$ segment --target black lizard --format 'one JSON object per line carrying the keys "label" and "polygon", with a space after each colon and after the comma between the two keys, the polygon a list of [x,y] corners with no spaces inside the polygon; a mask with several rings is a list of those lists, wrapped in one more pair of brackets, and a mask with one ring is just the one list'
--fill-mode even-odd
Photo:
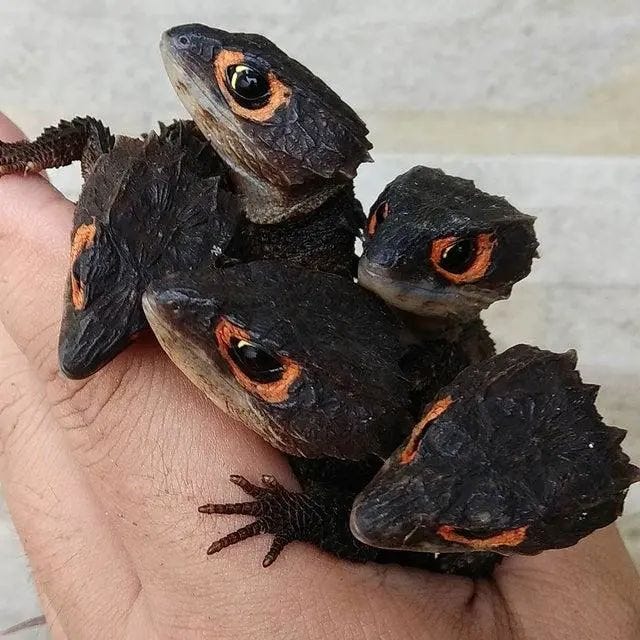
{"label": "black lizard", "polygon": [[436,552],[476,551],[531,555],[548,549],[569,547],[588,534],[615,521],[621,513],[629,485],[640,480],[640,469],[631,464],[619,446],[627,431],[605,425],[595,406],[598,386],[583,383],[576,367],[576,352],[559,354],[520,344],[478,365],[471,366],[438,394],[410,435],[356,500],[351,516],[352,530],[361,541],[387,548]]}
{"label": "black lizard", "polygon": [[[220,262],[274,258],[351,277],[356,272],[355,240],[364,222],[363,210],[354,196],[352,180],[358,165],[368,158],[367,129],[351,109],[319,79],[263,37],[246,34],[233,34],[199,25],[187,25],[165,32],[161,46],[166,65],[180,96],[194,112],[195,120],[215,146],[215,152],[193,122],[179,122],[139,139],[113,136],[96,118],[77,118],[48,129],[34,142],[0,143],[0,174],[39,171],[81,160],[85,183],[74,217],[70,271],[59,348],[61,370],[70,378],[89,376],[112,359],[146,327],[139,300],[150,280],[167,272],[216,267]],[[256,84],[262,87],[258,103],[250,99]]]}
{"label": "black lizard", "polygon": [[[269,477],[261,488],[236,475],[232,479],[256,501],[231,505],[209,504],[200,509],[205,513],[236,513],[256,516],[255,522],[211,545],[210,554],[260,532],[275,535],[273,545],[264,562],[269,565],[288,542],[304,539],[345,558],[416,563],[416,556],[389,555],[355,544],[346,524],[353,501],[393,448],[399,448],[361,499],[354,524],[359,537],[376,545],[402,548],[402,537],[421,521],[420,499],[438,499],[459,509],[441,512],[442,526],[473,530],[468,520],[480,513],[491,533],[508,529],[497,515],[508,514],[515,522],[527,521],[548,535],[531,538],[533,550],[566,545],[617,518],[627,486],[637,478],[637,471],[619,449],[621,431],[604,426],[595,412],[593,387],[583,385],[574,369],[575,360],[522,345],[460,374],[422,416],[411,415],[410,384],[402,374],[401,326],[380,301],[346,279],[292,268],[274,262],[256,262],[190,278],[179,273],[153,285],[144,297],[145,312],[164,349],[189,378],[221,408],[240,419],[288,456],[305,493],[289,493]],[[490,572],[500,556],[488,552],[471,556],[446,553],[442,556],[422,556],[422,563],[431,569],[477,576]],[[579,476],[577,482],[558,485],[563,468],[558,462],[575,451],[575,467],[564,464],[566,478]],[[376,514],[377,538],[361,526],[367,508]],[[442,491],[421,485],[422,470],[429,477],[442,473]],[[546,516],[563,507],[566,520],[565,534]],[[423,441],[437,447],[433,468],[420,450]],[[504,473],[500,494],[482,474],[494,479],[511,465],[513,474]],[[585,522],[567,517],[588,510],[590,516]],[[400,532],[385,545],[384,532]],[[487,542],[472,550],[495,550]],[[379,494],[389,497],[378,512]],[[591,439],[599,444],[594,452],[585,444]],[[444,426],[431,432],[441,414]],[[485,493],[491,503],[482,509]]]}
{"label": "black lizard", "polygon": [[470,363],[480,361],[494,353],[494,345],[478,314],[496,301],[508,297],[514,284],[528,275],[538,246],[533,226],[534,218],[518,211],[503,198],[487,194],[476,188],[472,181],[448,175],[438,169],[416,166],[393,180],[385,188],[371,208],[366,229],[363,254],[359,266],[359,282],[399,310],[405,322],[419,335],[428,338],[447,339],[465,350]]}

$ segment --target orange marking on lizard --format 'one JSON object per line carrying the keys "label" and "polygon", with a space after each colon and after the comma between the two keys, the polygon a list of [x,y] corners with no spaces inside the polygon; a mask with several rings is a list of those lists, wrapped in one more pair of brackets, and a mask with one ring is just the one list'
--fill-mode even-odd
{"label": "orange marking on lizard", "polygon": [[226,73],[229,66],[246,63],[243,52],[228,50],[221,50],[217,55],[214,62],[214,73],[216,82],[232,111],[238,116],[251,121],[262,123],[269,121],[279,108],[288,104],[292,94],[291,89],[277,78],[271,70],[267,74],[267,80],[269,85],[270,95],[268,102],[262,107],[255,109],[249,109],[240,105],[229,90],[226,83]]}
{"label": "orange marking on lizard", "polygon": [[367,223],[367,232],[370,237],[374,236],[378,226],[379,226],[380,222],[386,220],[390,212],[388,202],[384,201],[377,207],[375,211],[371,212],[369,219]]}
{"label": "orange marking on lizard", "polygon": [[420,440],[427,426],[437,418],[449,408],[453,402],[452,396],[448,396],[432,403],[429,409],[420,421],[416,425],[412,431],[407,444],[400,455],[400,464],[406,464],[412,462],[416,455]]}
{"label": "orange marking on lizard", "polygon": [[491,234],[479,234],[475,239],[475,245],[476,255],[474,260],[467,270],[462,273],[453,273],[446,270],[439,264],[445,251],[461,239],[455,236],[448,237],[435,240],[432,244],[430,259],[436,271],[446,279],[455,284],[466,284],[475,282],[483,277],[486,273],[491,263],[492,254],[496,243],[495,237]]}
{"label": "orange marking on lizard", "polygon": [[[70,255],[70,270],[72,268],[79,255],[88,248],[92,247],[95,239],[96,231],[95,223],[90,224],[82,224],[76,228],[72,241]],[[85,284],[77,280],[71,270],[70,274],[71,290],[71,300],[75,309],[79,311],[83,309],[86,303],[86,299]]]}
{"label": "orange marking on lizard", "polygon": [[282,378],[276,382],[264,383],[255,382],[245,375],[232,358],[229,351],[233,339],[251,342],[251,337],[247,331],[237,326],[227,319],[221,318],[214,330],[220,352],[237,381],[249,392],[270,403],[276,403],[283,402],[288,399],[290,387],[301,374],[301,367],[293,359],[282,356],[278,356],[283,368]]}
{"label": "orange marking on lizard", "polygon": [[524,526],[506,531],[484,539],[467,537],[457,533],[455,527],[448,525],[444,525],[438,528],[437,533],[442,539],[452,542],[458,543],[472,548],[476,550],[488,550],[500,547],[514,547],[520,545],[526,538],[528,526]]}

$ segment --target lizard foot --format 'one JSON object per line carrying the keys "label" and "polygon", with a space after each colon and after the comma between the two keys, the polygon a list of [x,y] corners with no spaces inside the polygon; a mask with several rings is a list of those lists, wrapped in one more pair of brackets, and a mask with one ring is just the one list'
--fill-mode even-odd
{"label": "lizard foot", "polygon": [[287,491],[272,475],[262,475],[262,486],[254,485],[241,475],[231,475],[230,480],[255,500],[250,502],[223,504],[207,504],[200,507],[198,512],[208,514],[230,514],[249,515],[255,517],[255,521],[212,543],[207,551],[209,555],[254,536],[267,533],[274,536],[272,544],[262,563],[264,567],[271,566],[286,545],[295,541],[308,542],[342,557],[356,561],[366,561],[374,550],[366,547],[354,539],[348,530],[348,516],[350,503],[343,504],[343,499],[323,490],[319,490],[303,493]]}
{"label": "lizard foot", "polygon": [[272,544],[262,563],[264,567],[270,566],[289,542],[301,539],[303,523],[297,519],[297,515],[306,512],[311,506],[304,494],[291,492],[284,488],[272,475],[262,475],[262,487],[255,485],[242,476],[232,475],[229,480],[240,487],[244,492],[256,499],[250,502],[219,504],[207,504],[199,507],[198,512],[208,514],[234,514],[255,516],[256,521],[212,543],[207,551],[208,556],[256,535],[268,533],[275,535]]}

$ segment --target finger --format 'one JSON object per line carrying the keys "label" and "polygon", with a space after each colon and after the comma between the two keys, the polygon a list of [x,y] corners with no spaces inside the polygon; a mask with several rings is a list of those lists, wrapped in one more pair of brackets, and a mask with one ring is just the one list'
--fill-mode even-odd
{"label": "finger", "polygon": [[52,423],[41,385],[33,379],[25,360],[0,326],[0,475],[6,500],[19,534],[24,544],[39,591],[47,594],[50,609],[48,618],[64,629],[69,637],[78,638],[87,637],[87,630],[92,629],[100,638],[108,628],[112,633],[107,637],[123,637],[127,617],[138,597],[140,586],[124,548],[117,542],[95,498],[88,489],[82,472],[71,458],[57,426]]}
{"label": "finger", "polygon": [[558,637],[572,637],[576,629],[589,629],[592,638],[634,637],[640,629],[640,580],[615,526],[610,526],[589,536],[572,548],[547,552],[534,557],[508,559],[496,574],[496,581],[504,597],[507,607],[533,637],[536,629],[546,626],[554,629]]}
{"label": "finger", "polygon": [[[0,177],[0,318],[21,350],[40,367],[46,367],[45,375],[52,376],[56,370],[56,353],[57,335],[61,310],[73,206],[67,201],[49,184],[37,176],[20,176],[11,175]],[[0,139],[14,139],[22,135],[5,117],[0,115]]]}

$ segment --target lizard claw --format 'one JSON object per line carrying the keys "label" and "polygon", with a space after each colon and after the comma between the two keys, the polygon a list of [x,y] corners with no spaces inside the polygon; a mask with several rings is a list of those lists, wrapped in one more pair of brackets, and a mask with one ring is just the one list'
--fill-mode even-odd
{"label": "lizard claw", "polygon": [[263,559],[262,566],[266,568],[273,564],[285,546],[290,542],[287,538],[279,536],[275,536],[272,542],[270,549]]}
{"label": "lizard claw", "polygon": [[240,542],[249,538],[263,533],[259,522],[257,521],[229,534],[211,544],[207,551],[207,555],[211,555],[218,552],[227,547]]}
{"label": "lizard claw", "polygon": [[277,489],[284,490],[284,489],[274,476],[270,475],[262,475],[261,478],[262,483],[267,487],[273,489]]}

